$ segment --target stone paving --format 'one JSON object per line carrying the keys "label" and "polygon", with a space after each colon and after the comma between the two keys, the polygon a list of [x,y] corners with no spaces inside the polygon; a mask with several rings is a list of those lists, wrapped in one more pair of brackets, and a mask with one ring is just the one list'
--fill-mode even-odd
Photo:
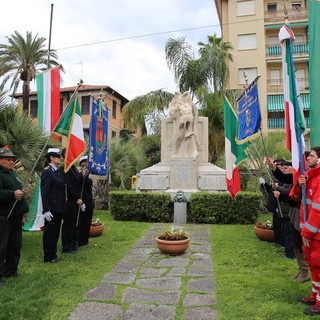
{"label": "stone paving", "polygon": [[148,231],[133,247],[127,255],[109,272],[103,278],[101,282],[84,296],[84,302],[80,303],[68,318],[72,320],[177,320],[217,320],[217,312],[213,308],[215,304],[213,258],[211,254],[210,235],[210,230],[208,226],[200,225],[187,225],[186,228],[190,234],[191,239],[188,250],[184,254],[176,256],[163,255],[156,246],[155,237],[166,229],[165,224],[155,224]]}

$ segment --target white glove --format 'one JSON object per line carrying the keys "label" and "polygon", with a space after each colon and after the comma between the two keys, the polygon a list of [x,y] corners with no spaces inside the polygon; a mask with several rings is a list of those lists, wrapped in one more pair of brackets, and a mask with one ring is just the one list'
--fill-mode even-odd
{"label": "white glove", "polygon": [[80,207],[80,208],[83,213],[86,209],[86,205],[83,203]]}
{"label": "white glove", "polygon": [[51,221],[53,216],[49,210],[48,212],[46,212],[44,213],[44,217],[47,221]]}
{"label": "white glove", "polygon": [[259,183],[261,184],[265,184],[265,179],[263,177],[259,177]]}

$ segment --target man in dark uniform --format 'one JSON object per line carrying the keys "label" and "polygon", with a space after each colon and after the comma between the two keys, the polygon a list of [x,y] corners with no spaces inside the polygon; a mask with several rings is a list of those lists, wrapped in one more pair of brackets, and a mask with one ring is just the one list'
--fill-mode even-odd
{"label": "man in dark uniform", "polygon": [[24,197],[24,193],[22,190],[22,184],[20,180],[13,170],[14,162],[16,157],[9,148],[0,148],[0,288],[6,284],[2,280],[2,278],[20,276],[17,272],[18,266],[20,259],[20,253],[22,245],[22,224],[23,214],[27,213],[29,209]]}
{"label": "man in dark uniform", "polygon": [[44,262],[56,263],[62,260],[57,255],[57,243],[59,238],[62,219],[67,209],[66,188],[64,176],[58,169],[61,162],[62,155],[61,154],[61,150],[54,148],[50,148],[46,156],[47,161],[47,165],[44,169],[41,176],[41,193],[43,212],[45,219],[43,238]]}
{"label": "man in dark uniform", "polygon": [[[62,252],[65,253],[72,254],[76,253],[78,245],[78,226],[77,224],[78,216],[80,213],[80,208],[83,204],[81,197],[81,175],[73,164],[70,169],[64,174],[67,187],[67,198],[68,196],[67,205],[67,211],[64,217],[64,221],[62,227]],[[60,167],[61,172],[64,172],[64,166]]]}
{"label": "man in dark uniform", "polygon": [[84,246],[88,244],[89,238],[90,229],[93,213],[94,207],[93,192],[92,190],[93,186],[92,179],[89,177],[87,165],[87,155],[80,158],[81,173],[80,171],[82,183],[81,181],[83,191],[82,198],[85,206],[85,210],[80,213],[79,231],[78,238],[78,246]]}

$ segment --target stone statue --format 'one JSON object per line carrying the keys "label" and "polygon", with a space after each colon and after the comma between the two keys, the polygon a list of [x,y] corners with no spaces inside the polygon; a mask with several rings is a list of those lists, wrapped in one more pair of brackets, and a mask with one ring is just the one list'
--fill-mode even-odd
{"label": "stone statue", "polygon": [[172,155],[175,156],[198,157],[198,151],[199,143],[197,135],[198,113],[196,108],[192,100],[189,92],[180,93],[176,92],[172,100],[169,105],[169,114],[173,121]]}

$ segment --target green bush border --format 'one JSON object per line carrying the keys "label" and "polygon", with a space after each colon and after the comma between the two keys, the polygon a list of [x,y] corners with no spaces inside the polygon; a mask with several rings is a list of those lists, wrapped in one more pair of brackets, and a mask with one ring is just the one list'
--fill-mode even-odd
{"label": "green bush border", "polygon": [[[233,202],[229,193],[218,193],[198,192],[192,194],[188,203],[188,211],[187,215],[189,223],[231,224],[251,224],[255,222],[260,211],[260,207],[262,199],[262,194],[251,192],[239,192]],[[109,206],[111,215],[115,220],[124,221],[164,222],[173,222],[173,203],[169,194],[153,193],[138,193],[134,191],[113,191],[109,193]]]}

